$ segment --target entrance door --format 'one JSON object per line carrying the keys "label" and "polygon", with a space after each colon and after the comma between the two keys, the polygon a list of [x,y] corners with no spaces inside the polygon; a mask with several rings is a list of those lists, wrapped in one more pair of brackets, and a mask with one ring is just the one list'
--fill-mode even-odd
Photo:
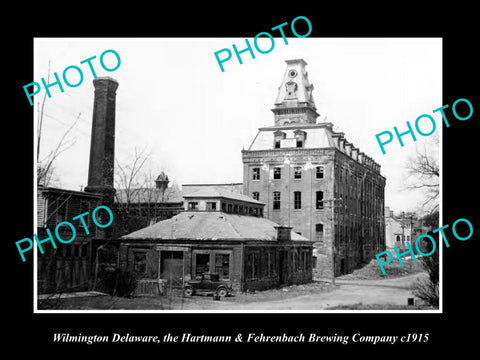
{"label": "entrance door", "polygon": [[195,269],[194,276],[196,277],[202,275],[203,273],[207,273],[210,272],[210,253],[195,253]]}
{"label": "entrance door", "polygon": [[183,265],[183,251],[161,251],[161,278],[167,280],[168,284],[174,287],[183,287],[183,278],[184,274]]}

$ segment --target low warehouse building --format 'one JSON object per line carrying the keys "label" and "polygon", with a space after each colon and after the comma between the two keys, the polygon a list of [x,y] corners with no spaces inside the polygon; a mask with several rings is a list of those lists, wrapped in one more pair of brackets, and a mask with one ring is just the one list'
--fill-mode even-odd
{"label": "low warehouse building", "polygon": [[171,218],[119,238],[119,268],[134,271],[140,279],[162,280],[180,288],[185,282],[203,273],[211,272],[218,273],[221,279],[230,281],[236,291],[261,290],[278,287],[285,285],[306,283],[312,281],[312,256],[313,242],[293,232],[290,227],[281,226],[263,217],[264,204],[247,196],[218,189],[206,188],[184,197],[185,211]]}

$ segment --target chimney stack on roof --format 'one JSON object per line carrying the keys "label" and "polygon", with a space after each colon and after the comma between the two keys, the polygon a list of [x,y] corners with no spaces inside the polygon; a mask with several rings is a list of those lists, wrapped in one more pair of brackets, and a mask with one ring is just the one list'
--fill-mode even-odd
{"label": "chimney stack on roof", "polygon": [[286,226],[275,226],[275,228],[277,231],[277,241],[280,242],[291,241],[291,233],[292,227]]}

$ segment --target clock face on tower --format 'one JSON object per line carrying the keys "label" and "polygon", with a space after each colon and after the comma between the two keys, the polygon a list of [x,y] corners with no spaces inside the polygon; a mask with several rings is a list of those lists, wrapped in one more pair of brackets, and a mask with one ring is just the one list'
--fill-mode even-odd
{"label": "clock face on tower", "polygon": [[290,78],[293,78],[298,75],[297,74],[296,70],[292,69],[293,70],[290,70],[288,74]]}

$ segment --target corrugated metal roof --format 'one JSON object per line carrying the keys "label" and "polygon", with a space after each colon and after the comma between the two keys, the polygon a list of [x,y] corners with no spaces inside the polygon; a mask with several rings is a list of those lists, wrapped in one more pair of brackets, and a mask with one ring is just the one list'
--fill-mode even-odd
{"label": "corrugated metal roof", "polygon": [[[205,212],[185,211],[171,218],[121,237],[120,240],[161,239],[214,240],[246,240],[251,239],[276,241],[277,230],[274,227],[279,225],[268,219],[264,218],[218,212]],[[292,231],[291,235],[292,241],[309,241],[308,239]]]}

